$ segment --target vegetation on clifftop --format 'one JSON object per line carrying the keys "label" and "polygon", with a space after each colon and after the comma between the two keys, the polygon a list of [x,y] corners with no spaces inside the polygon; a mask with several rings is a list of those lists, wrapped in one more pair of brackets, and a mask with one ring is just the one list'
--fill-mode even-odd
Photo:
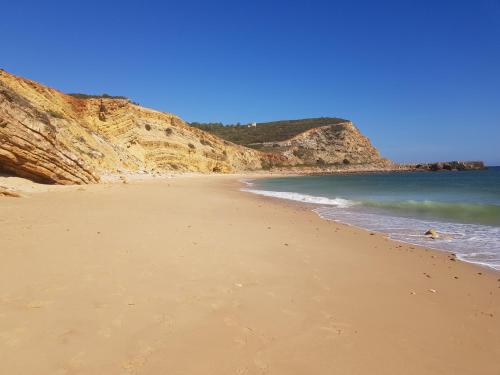
{"label": "vegetation on clifftop", "polygon": [[286,120],[262,123],[257,123],[255,127],[252,127],[247,124],[234,124],[224,125],[221,123],[206,123],[192,122],[190,125],[213,134],[223,139],[242,145],[256,148],[254,144],[269,142],[277,142],[284,141],[293,137],[310,129],[323,126],[339,124],[348,121],[344,119],[338,118],[320,117],[322,118],[316,118],[293,120]]}
{"label": "vegetation on clifftop", "polygon": [[123,96],[115,96],[104,93],[99,95],[94,94],[74,93],[68,93],[67,95],[74,97],[78,99],[98,99],[102,98],[109,99],[118,99],[131,100],[127,97]]}
{"label": "vegetation on clifftop", "polygon": [[97,94],[72,93],[71,93],[66,94],[75,98],[84,100],[89,99],[117,99],[126,100],[135,105],[141,105],[137,102],[133,101],[129,98],[125,96],[117,96],[111,95],[104,93],[99,95]]}

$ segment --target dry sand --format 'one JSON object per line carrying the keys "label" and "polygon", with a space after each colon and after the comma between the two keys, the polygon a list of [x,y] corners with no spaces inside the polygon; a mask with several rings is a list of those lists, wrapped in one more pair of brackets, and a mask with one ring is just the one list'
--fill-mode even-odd
{"label": "dry sand", "polygon": [[315,374],[500,374],[500,274],[450,259],[448,254],[397,243],[375,234],[318,218],[309,208],[240,192],[235,177],[181,177],[168,180],[90,186],[37,193],[24,193],[22,198],[0,197],[0,374],[16,375],[47,374]]}

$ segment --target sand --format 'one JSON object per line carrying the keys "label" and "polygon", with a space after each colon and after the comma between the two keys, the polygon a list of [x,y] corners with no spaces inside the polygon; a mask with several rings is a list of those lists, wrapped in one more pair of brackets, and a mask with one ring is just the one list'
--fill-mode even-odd
{"label": "sand", "polygon": [[178,177],[164,180],[53,189],[43,192],[24,192],[21,198],[0,197],[0,374],[308,374],[500,374],[500,273],[454,260],[447,254],[390,241],[383,236],[321,219],[308,208],[239,191],[237,177],[203,177]]}

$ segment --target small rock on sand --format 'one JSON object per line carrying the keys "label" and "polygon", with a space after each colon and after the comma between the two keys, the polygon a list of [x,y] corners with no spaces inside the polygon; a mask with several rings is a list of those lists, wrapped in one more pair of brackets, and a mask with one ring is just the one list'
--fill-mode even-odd
{"label": "small rock on sand", "polygon": [[22,196],[16,192],[6,188],[0,187],[0,196],[13,197],[15,197],[18,198]]}

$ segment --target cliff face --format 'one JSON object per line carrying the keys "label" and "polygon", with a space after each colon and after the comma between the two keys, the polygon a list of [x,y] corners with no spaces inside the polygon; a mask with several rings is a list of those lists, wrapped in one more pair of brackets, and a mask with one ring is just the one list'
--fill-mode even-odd
{"label": "cliff face", "polygon": [[123,98],[84,98],[67,95],[32,81],[17,77],[0,69],[0,171],[46,183],[73,184],[95,183],[101,180],[104,175],[140,172],[152,174],[170,171],[187,172],[236,172],[275,167],[323,167],[331,165],[347,167],[364,165],[368,167],[388,165],[388,161],[380,157],[379,153],[351,122],[347,122],[312,128],[285,141],[264,143],[259,151],[223,140],[212,134],[190,126],[175,115],[141,107]]}
{"label": "cliff face", "polygon": [[367,137],[363,136],[355,126],[349,121],[339,124],[314,128],[300,134],[288,140],[264,145],[267,147],[272,147],[274,152],[282,155],[281,163],[293,166],[297,165],[318,166],[338,165],[349,166],[355,165],[378,166],[387,166],[391,162],[381,157],[378,151],[371,143]]}
{"label": "cliff face", "polygon": [[78,99],[26,79],[20,78],[0,70],[0,170],[40,182],[70,184],[98,182],[103,174],[142,171],[149,173],[169,171],[225,172],[260,169],[262,156],[259,152],[229,143],[202,131],[189,126],[177,116],[140,107],[125,99]]}

